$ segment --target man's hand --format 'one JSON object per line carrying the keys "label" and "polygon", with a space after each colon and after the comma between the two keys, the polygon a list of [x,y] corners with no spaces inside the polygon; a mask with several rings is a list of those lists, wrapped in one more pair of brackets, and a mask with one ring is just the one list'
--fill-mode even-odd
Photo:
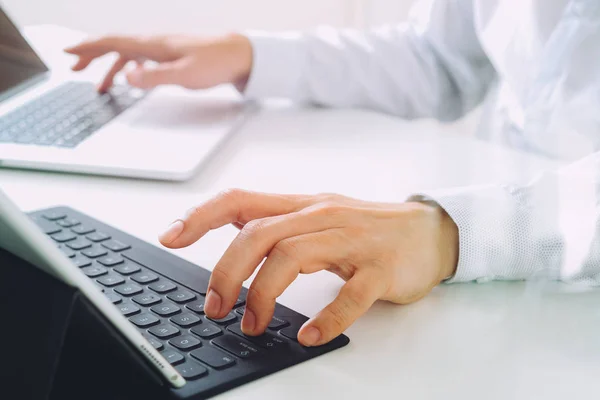
{"label": "man's hand", "polygon": [[264,194],[233,190],[223,193],[192,209],[181,219],[174,221],[160,237],[160,242],[171,249],[189,246],[211,230],[232,223],[241,230],[214,269],[210,279],[204,310],[210,318],[222,318],[230,312],[238,297],[242,284],[264,260],[248,292],[246,310],[242,322],[242,330],[249,335],[259,335],[266,329],[273,315],[276,300],[300,273],[312,273],[322,270],[333,272],[346,281],[336,299],[303,326],[297,339],[305,346],[323,345],[338,336],[379,299],[401,304],[413,302],[423,297],[444,279],[452,275],[456,267],[458,254],[458,232],[455,224],[440,208],[422,203],[389,204],[367,202],[330,194],[310,196]]}
{"label": "man's hand", "polygon": [[[244,85],[250,73],[252,65],[252,49],[249,40],[241,35],[236,34],[212,40],[203,40],[195,38],[176,36],[138,37],[120,36],[113,36],[87,41],[64,50],[79,57],[72,69],[78,71],[85,69],[93,60],[106,54],[114,52],[118,53],[119,57],[98,87],[99,91],[104,92],[112,85],[115,75],[131,61],[137,62],[137,67],[126,74],[128,82],[133,86],[146,89],[165,84],[174,84],[193,89],[209,88],[224,83],[233,83],[239,87]],[[158,62],[156,66],[148,67],[147,60]]]}

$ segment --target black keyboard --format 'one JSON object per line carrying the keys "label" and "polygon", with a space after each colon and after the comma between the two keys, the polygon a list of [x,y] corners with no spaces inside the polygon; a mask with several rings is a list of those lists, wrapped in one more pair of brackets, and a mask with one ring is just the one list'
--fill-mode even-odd
{"label": "black keyboard", "polygon": [[107,123],[140,100],[144,96],[136,92],[135,96],[125,85],[115,86],[107,93],[99,94],[92,83],[84,82],[67,82],[46,93],[38,98],[29,102],[0,118],[0,143],[10,143],[69,148],[75,147]]}
{"label": "black keyboard", "polygon": [[308,318],[280,304],[276,305],[275,313],[266,333],[257,337],[250,337],[243,334],[240,328],[240,321],[243,314],[247,289],[243,288],[234,308],[226,317],[214,320],[205,316],[203,307],[210,272],[169,253],[69,208],[59,207],[31,213],[31,217],[43,231],[53,239],[66,256],[94,282],[120,311],[181,374],[189,382],[180,390],[182,397],[209,397],[344,346],[350,341],[342,334],[327,345],[311,348],[302,347],[297,341],[298,330]]}

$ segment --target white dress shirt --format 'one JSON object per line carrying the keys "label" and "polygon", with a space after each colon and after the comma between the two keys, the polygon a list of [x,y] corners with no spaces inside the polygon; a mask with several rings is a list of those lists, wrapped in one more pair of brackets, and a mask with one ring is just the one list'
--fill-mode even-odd
{"label": "white dress shirt", "polygon": [[444,192],[416,194],[414,198],[433,199],[445,209],[458,226],[460,247],[457,272],[450,282],[497,279],[524,279],[547,278],[592,284],[600,284],[600,237],[599,233],[600,151],[600,0],[432,0],[418,2],[408,23],[366,31],[339,30],[320,28],[312,32],[272,34],[249,32],[254,52],[254,66],[245,91],[248,98],[285,97],[296,101],[334,107],[362,107],[393,114],[407,119],[429,117],[448,122],[461,117],[486,99],[479,135],[490,140],[569,161],[580,160],[562,169],[545,173],[527,185],[491,185],[461,188]]}

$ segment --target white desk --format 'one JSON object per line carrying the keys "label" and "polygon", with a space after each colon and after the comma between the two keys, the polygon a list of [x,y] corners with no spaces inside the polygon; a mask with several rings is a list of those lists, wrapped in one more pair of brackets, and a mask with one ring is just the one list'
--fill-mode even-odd
{"label": "white desk", "polygon": [[[584,291],[557,284],[494,283],[439,286],[428,298],[407,307],[378,303],[347,332],[352,341],[347,347],[219,396],[219,399],[248,399],[367,398],[387,396],[404,399],[555,399],[591,397],[600,391],[600,291]],[[409,123],[373,113],[356,111],[299,110],[287,107],[267,107],[232,138],[195,178],[185,183],[168,183],[0,169],[0,184],[26,210],[57,204],[68,204],[155,244],[157,231],[193,204],[227,187],[240,187],[260,191],[312,193],[326,191],[375,200],[400,201],[413,190],[530,177],[541,168],[553,166],[547,161],[483,143],[429,122]],[[333,299],[342,282],[329,273],[300,277],[280,299],[283,304],[311,316]],[[234,228],[223,228],[177,254],[211,269],[235,234]],[[31,37],[49,55],[77,36],[54,27],[29,30]]]}

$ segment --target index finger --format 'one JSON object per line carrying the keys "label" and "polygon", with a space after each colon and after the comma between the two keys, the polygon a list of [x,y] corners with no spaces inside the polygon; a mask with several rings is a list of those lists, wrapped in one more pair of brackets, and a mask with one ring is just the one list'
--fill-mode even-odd
{"label": "index finger", "polygon": [[98,39],[89,40],[65,49],[67,53],[81,56],[94,57],[99,57],[112,52],[117,52],[129,58],[148,58],[157,61],[166,61],[170,59],[167,53],[157,40],[145,39],[128,36],[106,36]]}

